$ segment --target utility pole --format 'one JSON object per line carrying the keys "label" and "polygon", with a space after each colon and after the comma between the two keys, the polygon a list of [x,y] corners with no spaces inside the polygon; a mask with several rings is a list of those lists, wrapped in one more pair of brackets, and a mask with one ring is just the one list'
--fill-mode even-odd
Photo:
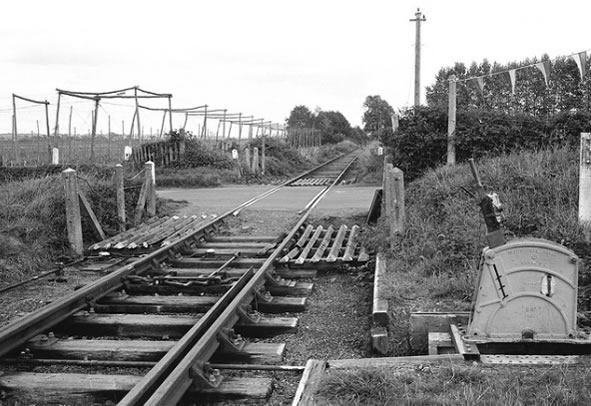
{"label": "utility pole", "polygon": [[420,63],[421,37],[420,32],[421,26],[421,22],[425,22],[426,18],[424,14],[423,15],[418,7],[415,15],[415,19],[410,19],[411,22],[416,22],[416,29],[415,52],[415,77],[414,100],[414,106],[420,106]]}

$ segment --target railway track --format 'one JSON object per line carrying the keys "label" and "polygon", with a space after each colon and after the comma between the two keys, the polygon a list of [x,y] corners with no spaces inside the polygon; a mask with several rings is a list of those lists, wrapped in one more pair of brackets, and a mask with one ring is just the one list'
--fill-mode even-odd
{"label": "railway track", "polygon": [[[0,365],[4,366],[0,379],[3,401],[8,404],[35,403],[87,404],[94,402],[116,401],[120,405],[167,405],[211,399],[245,397],[265,398],[271,390],[271,379],[263,376],[242,376],[225,372],[229,370],[301,370],[301,367],[280,366],[286,344],[264,341],[265,337],[293,332],[297,327],[297,313],[305,310],[307,297],[314,285],[297,279],[313,276],[314,270],[291,269],[285,265],[353,264],[366,260],[367,253],[355,245],[356,228],[333,230],[315,228],[306,223],[311,210],[333,186],[339,183],[357,156],[349,154],[288,181],[250,200],[214,219],[155,219],[145,226],[92,247],[97,252],[112,251],[130,257],[109,262],[104,277],[37,311],[0,329]],[[223,228],[224,219],[285,187],[313,181],[308,179],[330,179],[302,210],[299,220],[284,236],[228,235]]]}

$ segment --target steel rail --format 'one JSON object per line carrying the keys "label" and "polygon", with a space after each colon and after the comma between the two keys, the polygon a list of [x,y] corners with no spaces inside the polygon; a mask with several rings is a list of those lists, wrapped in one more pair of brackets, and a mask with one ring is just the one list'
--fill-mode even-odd
{"label": "steel rail", "polygon": [[[256,290],[265,283],[265,275],[275,260],[284,250],[310,215],[315,205],[314,203],[301,217],[284,239],[270,255],[229,305],[225,309],[223,313],[214,321],[209,330],[196,340],[190,339],[196,343],[171,372],[163,371],[169,363],[162,359],[117,405],[122,406],[135,406],[139,405],[154,406],[176,405],[190,386],[201,380],[200,384],[208,385],[208,378],[204,369],[206,363],[220,345],[218,335],[224,329],[231,329],[241,317],[244,317],[244,306],[252,302]],[[329,188],[325,194],[339,181],[357,158],[356,155],[343,170]],[[153,388],[152,383],[164,377],[166,372],[166,376],[158,388]],[[146,401],[146,395],[150,393],[152,394]],[[166,355],[172,357],[171,351]]]}
{"label": "steel rail", "polygon": [[[170,252],[186,242],[199,237],[208,229],[234,213],[244,207],[244,203],[207,222],[191,233],[182,237],[174,242],[114,271],[109,274],[61,299],[57,300],[33,313],[0,328],[0,357],[15,349],[36,335],[53,327],[68,317],[92,304],[101,297],[122,287],[125,280],[131,275],[140,275],[152,267],[154,263],[158,263],[167,257]],[[274,188],[274,192],[280,188],[294,182],[325,165],[327,165],[344,156],[344,154],[295,177]]]}

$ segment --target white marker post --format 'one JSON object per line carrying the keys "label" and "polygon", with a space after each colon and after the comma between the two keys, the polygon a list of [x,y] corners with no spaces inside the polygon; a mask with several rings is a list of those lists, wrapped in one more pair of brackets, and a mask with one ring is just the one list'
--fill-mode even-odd
{"label": "white marker post", "polygon": [[580,142],[580,148],[579,193],[579,207],[578,212],[579,224],[585,228],[585,233],[587,240],[591,240],[591,234],[590,230],[591,226],[591,133],[581,133]]}

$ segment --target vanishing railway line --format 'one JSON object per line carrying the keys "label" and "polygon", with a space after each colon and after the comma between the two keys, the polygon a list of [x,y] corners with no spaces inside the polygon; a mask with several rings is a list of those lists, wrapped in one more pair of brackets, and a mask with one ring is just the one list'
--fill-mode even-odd
{"label": "vanishing railway line", "polygon": [[[306,309],[306,295],[312,291],[313,283],[296,280],[314,274],[309,268],[324,264],[356,264],[367,260],[367,255],[355,242],[357,228],[322,229],[305,223],[311,211],[333,185],[337,185],[357,156],[349,154],[303,174],[250,200],[214,219],[199,221],[192,219],[156,219],[137,230],[102,242],[90,248],[98,252],[108,250],[128,251],[143,246],[142,256],[112,263],[106,276],[39,310],[0,329],[0,364],[8,367],[0,377],[0,388],[6,401],[25,399],[38,403],[118,400],[120,405],[172,405],[182,400],[193,402],[208,398],[251,396],[264,397],[271,389],[271,378],[249,377],[226,377],[220,371],[227,369],[291,369],[285,366],[268,366],[280,363],[286,344],[251,341],[243,337],[265,337],[292,332],[297,328],[297,318],[290,315]],[[285,187],[303,185],[324,186],[300,212],[301,217],[287,235],[277,236],[224,235],[220,227],[224,219]],[[289,264],[302,268],[308,269],[290,269]]]}

